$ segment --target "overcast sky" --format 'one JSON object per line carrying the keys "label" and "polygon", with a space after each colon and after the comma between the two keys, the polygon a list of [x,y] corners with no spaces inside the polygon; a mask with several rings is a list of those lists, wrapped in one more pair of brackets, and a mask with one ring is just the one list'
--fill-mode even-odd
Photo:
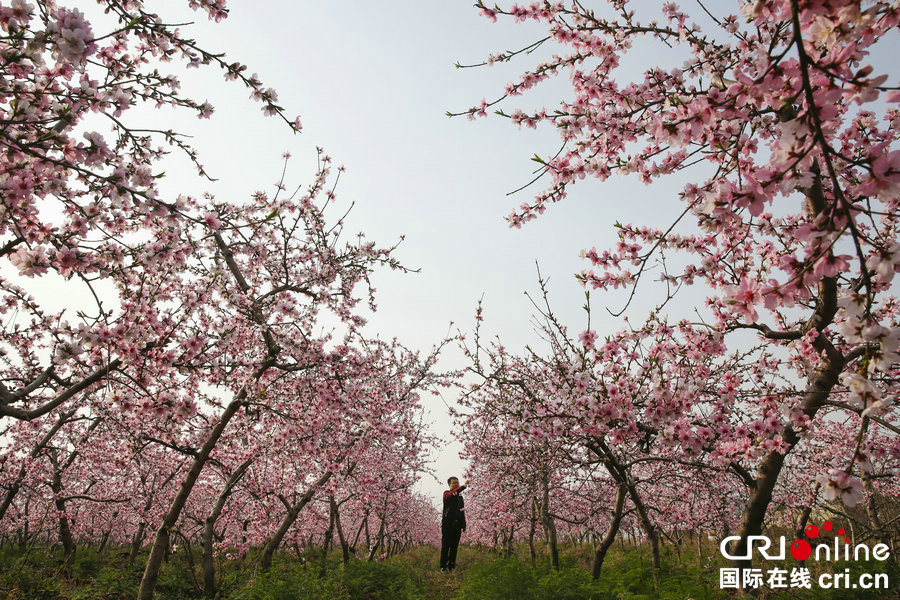
{"label": "overcast sky", "polygon": [[[583,328],[583,292],[573,275],[586,267],[578,252],[591,246],[606,247],[615,244],[613,223],[639,220],[638,206],[655,217],[649,222],[663,225],[680,206],[672,200],[680,185],[663,194],[632,179],[579,184],[571,197],[519,231],[508,227],[503,217],[543,188],[539,185],[511,197],[506,194],[531,180],[534,154],[552,155],[560,143],[554,130],[520,131],[499,116],[473,122],[444,115],[498,96],[507,82],[538,61],[537,56],[490,68],[456,69],[454,63],[479,63],[491,52],[522,47],[546,34],[535,24],[493,23],[479,16],[469,0],[428,0],[416,2],[249,2],[232,0],[230,18],[217,25],[197,13],[171,11],[171,3],[161,3],[160,14],[167,20],[197,20],[186,30],[207,50],[224,51],[278,91],[280,103],[291,117],[300,114],[304,133],[294,136],[278,119],[266,118],[241,85],[225,83],[216,68],[190,70],[184,80],[185,91],[199,100],[209,99],[217,110],[210,121],[175,121],[176,129],[192,134],[204,165],[218,181],[211,184],[192,175],[191,168],[168,167],[162,190],[197,195],[209,189],[221,200],[239,200],[258,189],[271,190],[281,172],[281,152],[291,151],[288,184],[306,182],[315,166],[315,146],[321,146],[346,169],[337,191],[341,201],[356,203],[347,231],[362,231],[385,246],[406,235],[397,255],[405,265],[422,270],[415,274],[378,273],[375,280],[379,310],[370,320],[369,333],[398,338],[411,347],[427,349],[451,328],[471,332],[476,303],[483,295],[486,332],[499,335],[510,348],[537,342],[529,320],[533,310],[524,292],[536,292],[536,260],[550,281],[555,310],[579,333]],[[436,456],[436,479],[423,481],[422,490],[437,498],[447,476],[464,474],[458,445],[451,443]],[[444,393],[443,398],[426,400],[434,431],[446,440],[453,438],[446,406],[455,403],[455,393]],[[567,91],[565,78],[506,107],[554,107]],[[623,323],[605,315],[602,306],[622,307],[623,297],[594,299],[593,326],[603,334],[619,328]],[[443,364],[447,369],[464,366],[458,351],[450,349]],[[653,304],[653,298],[637,298],[636,309]]]}

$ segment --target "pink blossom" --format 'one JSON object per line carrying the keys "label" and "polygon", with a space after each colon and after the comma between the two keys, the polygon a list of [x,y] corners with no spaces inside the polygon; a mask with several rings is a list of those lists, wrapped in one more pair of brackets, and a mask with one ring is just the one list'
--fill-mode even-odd
{"label": "pink blossom", "polygon": [[598,336],[593,330],[584,330],[579,336],[579,340],[584,347],[589,350],[594,348],[595,342]]}
{"label": "pink blossom", "polygon": [[763,298],[757,281],[744,276],[738,286],[731,286],[726,289],[726,297],[737,313],[743,315],[748,321],[752,323],[757,321],[758,317],[755,306],[761,303]]}
{"label": "pink blossom", "polygon": [[23,247],[10,254],[10,262],[18,269],[21,274],[31,278],[47,274],[49,263],[44,253],[44,249],[40,247],[34,250]]}
{"label": "pink blossom", "polygon": [[847,473],[846,471],[839,469],[830,469],[825,473],[818,474],[816,479],[823,487],[825,498],[830,501],[839,500],[849,507],[854,507],[863,499],[864,495],[862,483],[860,479]]}
{"label": "pink blossom", "polygon": [[204,221],[207,226],[208,227],[213,230],[217,230],[221,228],[222,224],[216,212],[207,212],[204,217]]}

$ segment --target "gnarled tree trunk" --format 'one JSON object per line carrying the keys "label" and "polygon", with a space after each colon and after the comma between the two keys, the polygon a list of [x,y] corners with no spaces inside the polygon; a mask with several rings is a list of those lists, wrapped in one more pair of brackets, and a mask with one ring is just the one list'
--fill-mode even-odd
{"label": "gnarled tree trunk", "polygon": [[338,535],[339,542],[342,550],[342,559],[344,564],[348,564],[350,557],[350,552],[349,545],[345,537],[345,536],[340,518],[339,505],[335,501],[334,497],[332,495],[329,500],[330,504],[330,510],[334,516],[334,521]]}
{"label": "gnarled tree trunk", "polygon": [[65,515],[66,508],[65,501],[62,495],[62,469],[57,459],[56,449],[54,448],[50,455],[53,471],[51,482],[51,488],[54,494],[54,504],[58,513],[59,536],[64,552],[64,557],[63,564],[65,568],[69,567],[74,557],[75,549],[75,543],[71,531],[69,520]]}
{"label": "gnarled tree trunk", "polygon": [[383,542],[385,532],[386,522],[386,515],[381,517],[379,529],[376,536],[376,540],[374,545],[370,547],[367,559],[368,561],[372,561],[377,551],[381,546]]}
{"label": "gnarled tree trunk", "polygon": [[542,495],[540,505],[540,517],[544,530],[547,541],[552,566],[555,570],[559,570],[559,557],[558,548],[557,529],[549,508],[550,501],[549,490],[549,471],[543,470],[541,477],[541,491]]}
{"label": "gnarled tree trunk", "polygon": [[621,486],[624,485],[638,516],[639,521],[648,541],[651,552],[651,558],[654,578],[658,578],[661,567],[659,544],[659,536],[640,495],[635,484],[630,477],[628,471],[618,460],[612,450],[602,438],[596,438],[587,446],[600,457],[614,481]]}
{"label": "gnarled tree trunk", "polygon": [[613,544],[621,522],[624,511],[624,505],[627,492],[625,486],[619,485],[617,492],[612,519],[604,537],[596,548],[591,571],[592,579],[598,579],[607,553],[609,549]]}
{"label": "gnarled tree trunk", "polygon": [[[743,512],[738,534],[740,538],[731,550],[732,554],[739,556],[747,555],[747,541],[749,536],[761,535],[764,520],[779,475],[787,455],[800,441],[800,437],[790,424],[782,428],[781,437],[788,449],[783,453],[773,450],[766,455],[760,466],[747,504]],[[839,376],[846,362],[844,357],[838,353],[824,362],[808,387],[802,411],[812,420],[818,410],[827,399],[833,387],[837,384]],[[734,561],[736,567],[749,568],[752,562],[750,559]],[[820,335],[815,341],[824,340]],[[832,350],[831,344],[825,341]]]}
{"label": "gnarled tree trunk", "polygon": [[271,568],[274,554],[287,532],[296,520],[300,512],[312,498],[316,491],[330,479],[333,474],[331,471],[327,471],[316,481],[310,487],[298,501],[290,507],[287,513],[278,529],[268,541],[264,548],[260,563],[260,569],[264,572],[268,572]]}
{"label": "gnarled tree trunk", "polygon": [[530,525],[528,543],[532,562],[536,562],[536,551],[534,543],[534,540],[536,532],[537,517],[536,508],[536,502],[532,501],[531,506]]}
{"label": "gnarled tree trunk", "polygon": [[212,430],[203,446],[197,454],[179,490],[164,517],[153,542],[139,589],[138,600],[152,600],[155,587],[163,559],[169,547],[172,529],[177,522],[183,508],[197,480],[211,453],[231,419],[242,406],[247,394],[246,386],[237,395],[226,407],[218,423]]}
{"label": "gnarled tree trunk", "polygon": [[202,536],[203,546],[202,566],[204,585],[204,593],[209,598],[213,598],[216,592],[215,577],[215,569],[213,555],[215,532],[215,524],[224,508],[226,502],[236,484],[243,476],[252,462],[253,458],[248,458],[235,469],[228,478],[224,488],[218,497],[212,511],[205,520]]}

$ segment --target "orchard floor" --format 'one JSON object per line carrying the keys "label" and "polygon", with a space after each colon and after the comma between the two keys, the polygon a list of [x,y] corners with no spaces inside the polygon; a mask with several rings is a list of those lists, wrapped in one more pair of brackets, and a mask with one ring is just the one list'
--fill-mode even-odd
{"label": "orchard floor", "polygon": [[[269,574],[258,574],[252,555],[220,566],[217,599],[230,600],[630,600],[802,599],[833,600],[841,599],[878,600],[900,597],[900,575],[896,567],[880,563],[856,568],[857,572],[887,572],[893,587],[864,594],[859,590],[785,590],[776,592],[764,589],[753,597],[719,589],[719,567],[725,564],[683,549],[680,556],[668,547],[663,549],[663,567],[659,584],[654,583],[646,550],[618,546],[609,554],[600,579],[592,582],[588,573],[591,553],[589,546],[561,548],[561,568],[554,572],[542,555],[533,563],[526,548],[518,548],[518,557],[505,558],[487,549],[462,546],[456,571],[448,575],[437,570],[437,548],[420,547],[382,561],[353,560],[345,567],[333,551],[324,562],[312,549],[303,563],[285,552]],[[79,549],[69,569],[60,568],[60,555],[48,548],[33,547],[26,550],[10,546],[0,549],[0,600],[114,600],[135,598],[142,570],[141,559],[129,566],[125,551],[111,548],[101,555],[89,548]],[[183,551],[172,556],[160,576],[156,597],[162,600],[198,599],[203,597],[198,555],[190,557]],[[837,564],[834,569],[840,572],[851,565]]]}

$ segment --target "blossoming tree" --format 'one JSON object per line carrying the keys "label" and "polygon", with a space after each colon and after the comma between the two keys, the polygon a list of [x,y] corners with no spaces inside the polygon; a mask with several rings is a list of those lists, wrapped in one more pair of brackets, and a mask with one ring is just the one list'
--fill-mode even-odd
{"label": "blossoming tree", "polygon": [[[364,339],[364,307],[375,308],[369,276],[376,267],[402,269],[391,252],[359,236],[344,240],[344,213],[332,216],[338,172],[321,150],[312,183],[290,194],[283,180],[272,195],[260,192],[251,198],[165,197],[158,187],[162,157],[173,150],[206,174],[198,156],[180,134],[164,127],[135,125],[136,105],[187,111],[209,118],[213,105],[182,95],[177,77],[163,73],[165,62],[221,69],[226,78],[244,84],[264,110],[298,132],[301,122],[286,118],[276,96],[242,65],[201,47],[138,0],[102,1],[91,16],[48,0],[0,5],[0,191],[0,260],[0,310],[8,320],[0,336],[0,418],[9,449],[0,465],[0,529],[25,535],[51,511],[68,559],[75,550],[75,537],[130,542],[133,561],[150,530],[155,530],[138,597],[151,599],[163,559],[176,537],[186,542],[203,540],[205,592],[214,595],[213,542],[217,537],[262,546],[269,562],[303,509],[332,479],[344,481],[373,443],[385,445],[388,462],[410,465],[400,471],[409,503],[421,448],[420,391],[438,383],[434,354],[423,358],[397,344]],[[187,5],[217,21],[228,16],[223,0],[188,0]],[[238,525],[226,517],[231,502],[253,507],[255,517]],[[271,437],[283,442],[276,452],[264,451]],[[288,516],[275,520],[282,507]]]}
{"label": "blossoming tree", "polygon": [[[753,471],[743,474],[749,494],[741,519],[739,553],[748,535],[759,535],[787,456],[834,410],[860,414],[857,449],[897,426],[896,386],[900,324],[891,285],[900,264],[898,237],[900,158],[897,142],[900,93],[881,49],[897,36],[900,9],[892,2],[737,2],[733,7],[700,5],[694,16],[670,2],[651,13],[646,5],[617,0],[593,9],[580,2],[533,2],[529,5],[477,6],[489,19],[534,20],[546,26],[547,36],[523,48],[491,55],[485,64],[518,60],[552,47],[547,57],[506,86],[504,94],[461,113],[477,119],[491,110],[521,127],[554,126],[564,145],[552,158],[535,157],[548,187],[509,216],[510,225],[520,227],[563,199],[580,178],[606,179],[615,172],[652,183],[677,173],[694,180],[670,195],[683,206],[675,223],[619,226],[615,248],[584,252],[591,266],[579,276],[589,289],[630,288],[632,297],[655,265],[663,271],[658,313],[678,311],[674,301],[688,287],[702,285],[707,296],[692,335],[709,336],[736,350],[748,346],[746,331],[757,335],[757,351],[746,353],[737,374],[758,365],[760,379],[782,383],[761,391],[740,375],[729,402],[759,400],[766,409],[757,434],[770,440],[754,459]],[[819,480],[826,496],[853,504],[861,498],[867,463],[858,451],[844,465],[822,469]],[[507,107],[517,97],[551,77],[568,74],[571,94],[553,110],[526,111]],[[689,427],[678,434],[699,449],[706,446],[705,431]],[[661,50],[678,62],[664,67],[647,63],[646,53]],[[619,65],[636,60],[647,68],[629,72]],[[580,341],[590,349],[598,334],[588,330]],[[694,396],[676,391],[676,401],[694,404]],[[682,265],[670,263],[673,250],[686,255]],[[891,444],[878,452],[895,452]]]}

